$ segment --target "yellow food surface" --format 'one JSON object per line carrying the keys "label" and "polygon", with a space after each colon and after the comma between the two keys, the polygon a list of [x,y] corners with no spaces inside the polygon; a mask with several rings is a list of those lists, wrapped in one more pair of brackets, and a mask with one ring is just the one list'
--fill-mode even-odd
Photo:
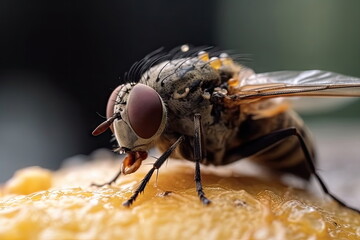
{"label": "yellow food surface", "polygon": [[38,167],[30,167],[17,171],[14,175],[14,177],[7,182],[5,190],[6,193],[18,194],[22,194],[24,195],[33,193],[38,191],[45,190],[49,189],[52,184],[52,173],[48,170]]}
{"label": "yellow food surface", "polygon": [[[107,159],[101,159],[92,162],[65,168],[53,173],[35,168],[26,169],[19,173],[3,187],[0,197],[0,239],[82,239],[86,240],[93,239],[227,239],[281,240],[288,239],[360,239],[360,215],[348,209],[340,207],[336,204],[321,197],[315,197],[304,191],[294,189],[273,181],[267,181],[252,177],[236,176],[213,169],[204,169],[202,175],[205,194],[213,202],[208,206],[203,206],[198,199],[194,183],[194,169],[191,163],[172,160],[161,169],[157,178],[155,173],[145,191],[130,208],[123,207],[122,203],[129,197],[151,166],[148,159],[136,173],[120,177],[115,185],[98,188],[89,186],[92,182],[101,183],[111,179],[120,167],[120,162]],[[35,192],[29,194],[29,188]]]}

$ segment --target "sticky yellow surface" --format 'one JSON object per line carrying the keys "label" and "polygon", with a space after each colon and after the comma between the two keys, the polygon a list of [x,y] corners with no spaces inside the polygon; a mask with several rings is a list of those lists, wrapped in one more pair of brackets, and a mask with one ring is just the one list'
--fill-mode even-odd
{"label": "sticky yellow surface", "polygon": [[[0,239],[87,239],[199,239],[246,239],[263,240],[304,239],[360,239],[360,215],[352,211],[338,206],[335,203],[314,197],[304,191],[292,189],[276,182],[264,181],[251,177],[233,177],[228,174],[217,174],[215,170],[205,170],[202,175],[205,193],[212,202],[210,206],[203,206],[198,199],[195,190],[193,168],[191,164],[171,161],[161,169],[156,183],[156,172],[146,189],[131,208],[122,207],[122,203],[127,199],[151,166],[145,164],[134,174],[121,177],[113,186],[98,188],[89,186],[91,182],[101,183],[112,178],[120,166],[120,161],[101,160],[61,170],[51,175],[52,183],[50,189],[25,195],[10,195],[0,196]],[[17,189],[29,189],[33,181],[22,181]],[[34,170],[32,177],[42,173]],[[3,187],[3,192],[7,192],[8,184]],[[12,181],[17,178],[23,178],[18,173]]]}

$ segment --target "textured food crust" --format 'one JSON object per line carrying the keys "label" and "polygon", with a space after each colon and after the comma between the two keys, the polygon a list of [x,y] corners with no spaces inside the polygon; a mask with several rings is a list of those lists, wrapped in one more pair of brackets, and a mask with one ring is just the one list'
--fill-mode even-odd
{"label": "textured food crust", "polygon": [[[352,211],[338,206],[332,202],[320,197],[315,197],[305,191],[294,189],[274,181],[266,181],[253,177],[235,176],[229,168],[205,168],[202,175],[205,194],[213,202],[208,206],[203,206],[196,195],[192,163],[170,160],[168,165],[161,168],[158,179],[155,175],[144,192],[131,208],[122,207],[122,203],[127,199],[151,166],[144,164],[136,173],[120,177],[114,185],[100,188],[90,187],[91,182],[101,183],[111,179],[120,167],[120,161],[102,157],[94,161],[64,168],[51,174],[49,189],[42,189],[47,184],[41,184],[39,191],[24,195],[9,194],[9,183],[5,185],[0,200],[0,239],[204,239],[360,239],[360,215]],[[21,193],[21,189],[29,189],[27,184],[36,182],[38,176],[42,182],[47,181],[40,169],[27,169],[14,177],[13,182],[24,174],[30,175],[34,179],[27,181],[18,181],[17,194]]]}

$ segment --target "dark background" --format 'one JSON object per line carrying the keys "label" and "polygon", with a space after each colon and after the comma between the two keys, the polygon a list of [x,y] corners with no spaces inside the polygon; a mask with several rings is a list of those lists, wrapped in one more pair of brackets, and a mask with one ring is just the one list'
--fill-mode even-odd
{"label": "dark background", "polygon": [[0,118],[0,165],[3,173],[0,177],[2,181],[10,177],[15,169],[29,165],[40,165],[45,167],[56,168],[62,160],[76,154],[89,154],[95,149],[103,147],[111,148],[109,132],[95,138],[91,136],[91,132],[103,119],[97,113],[104,114],[108,97],[112,90],[119,84],[124,74],[136,60],[140,59],[149,52],[163,46],[169,49],[185,43],[197,45],[209,44],[214,46],[214,1],[207,1],[206,5],[190,1],[60,1],[21,1],[5,0],[0,2]]}
{"label": "dark background", "polygon": [[[187,0],[177,1],[156,0],[148,1],[49,1],[1,0],[0,6],[0,183],[9,178],[15,170],[26,166],[37,165],[54,169],[58,167],[62,160],[77,154],[89,154],[97,148],[111,148],[109,132],[97,137],[91,137],[91,131],[103,120],[96,113],[104,114],[108,95],[120,82],[124,72],[128,70],[134,61],[138,60],[151,51],[163,46],[169,49],[185,43],[196,45],[215,45],[225,49],[234,49],[240,53],[249,54],[253,60],[247,64],[258,72],[284,70],[322,69],[360,77],[360,16],[358,12],[360,5],[359,1],[311,0],[299,1],[235,1],[225,0],[191,1]],[[349,125],[359,128],[359,103],[354,103],[329,113],[326,119],[347,119]],[[315,117],[324,117],[318,113]]]}

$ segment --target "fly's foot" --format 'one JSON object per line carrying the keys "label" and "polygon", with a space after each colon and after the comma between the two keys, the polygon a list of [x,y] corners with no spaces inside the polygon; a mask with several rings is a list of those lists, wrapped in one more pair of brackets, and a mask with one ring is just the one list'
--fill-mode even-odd
{"label": "fly's foot", "polygon": [[209,205],[211,202],[209,199],[204,196],[201,196],[200,199],[204,206],[205,205]]}
{"label": "fly's foot", "polygon": [[127,201],[123,202],[122,206],[123,205],[125,207],[130,207],[136,199],[139,193],[139,192],[136,191]]}

